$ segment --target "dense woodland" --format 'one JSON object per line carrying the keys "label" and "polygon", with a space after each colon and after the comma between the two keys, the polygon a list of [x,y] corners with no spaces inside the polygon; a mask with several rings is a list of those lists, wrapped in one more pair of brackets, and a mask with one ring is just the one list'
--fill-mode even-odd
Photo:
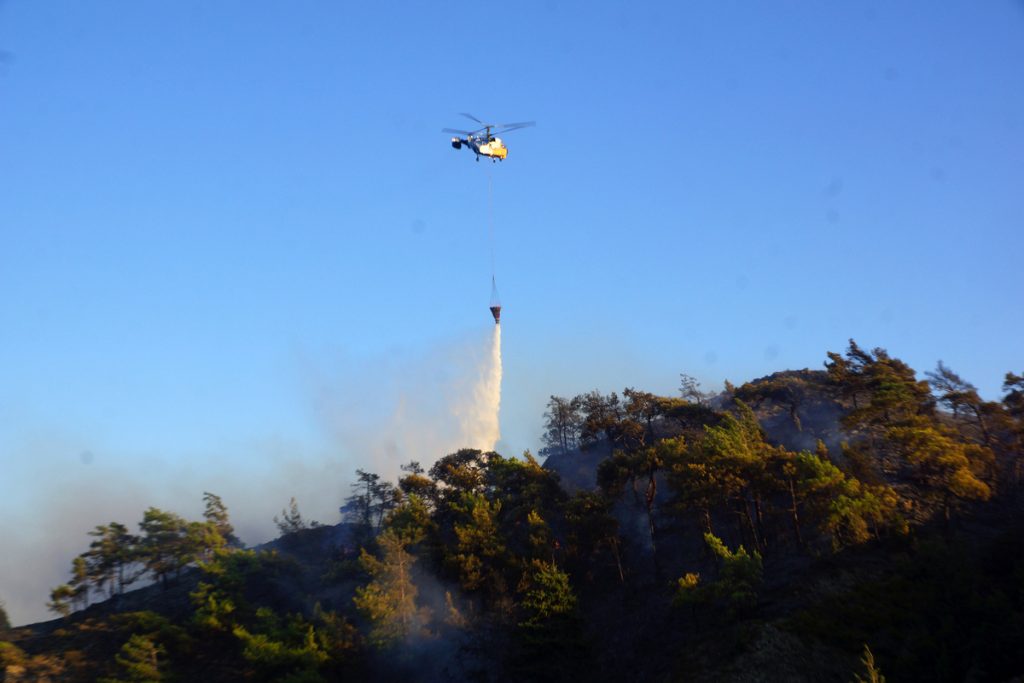
{"label": "dense woodland", "polygon": [[204,519],[195,522],[153,507],[143,512],[136,530],[118,521],[95,528],[71,563],[68,581],[51,592],[54,621],[11,629],[0,609],[0,668],[7,681],[208,681],[463,680],[471,681],[882,680],[1001,681],[1024,675],[1024,375],[1006,374],[1001,401],[984,401],[972,385],[943,364],[922,376],[883,349],[864,350],[852,342],[843,353],[828,353],[823,370],[782,371],[711,396],[683,374],[679,396],[665,397],[630,388],[619,393],[550,397],[540,458],[464,449],[437,459],[429,468],[411,461],[395,483],[360,469],[349,491],[338,490],[342,523],[328,525],[305,521],[295,500],[275,518],[282,536],[266,546],[246,549],[234,536],[225,501],[207,492]]}

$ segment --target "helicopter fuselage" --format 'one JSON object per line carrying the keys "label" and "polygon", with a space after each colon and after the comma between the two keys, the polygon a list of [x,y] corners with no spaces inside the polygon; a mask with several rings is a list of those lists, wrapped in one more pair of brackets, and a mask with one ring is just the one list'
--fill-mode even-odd
{"label": "helicopter fuselage", "polygon": [[508,155],[508,151],[500,138],[496,137],[485,138],[481,136],[471,136],[464,138],[452,137],[451,142],[453,148],[459,149],[464,145],[470,148],[476,154],[478,162],[481,155],[492,159],[492,161],[500,161],[505,159]]}

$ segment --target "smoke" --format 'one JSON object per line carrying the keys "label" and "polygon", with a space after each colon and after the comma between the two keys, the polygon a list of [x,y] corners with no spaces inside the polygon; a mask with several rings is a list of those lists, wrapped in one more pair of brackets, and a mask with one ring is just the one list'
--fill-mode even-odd
{"label": "smoke", "polygon": [[499,420],[501,397],[502,371],[501,344],[501,326],[496,324],[493,328],[490,358],[480,367],[479,378],[474,387],[471,399],[468,403],[456,407],[455,413],[459,418],[463,442],[466,446],[486,451],[493,450],[500,438],[500,425]]}
{"label": "smoke", "polygon": [[68,580],[71,560],[89,546],[89,529],[116,520],[135,530],[144,510],[152,505],[194,519],[201,518],[203,490],[222,496],[238,534],[248,544],[262,543],[277,535],[272,519],[295,496],[304,518],[335,524],[356,467],[396,480],[400,464],[416,459],[427,467],[440,457],[464,447],[493,449],[498,439],[502,373],[499,326],[487,326],[494,329],[488,336],[474,332],[411,355],[393,352],[373,358],[332,353],[330,359],[300,359],[296,399],[307,414],[312,433],[278,433],[275,424],[266,425],[257,433],[232,436],[208,445],[200,452],[169,453],[157,444],[114,443],[102,436],[67,432],[58,423],[21,416],[19,429],[0,431],[0,448],[5,454],[6,480],[14,484],[0,503],[0,515],[6,520],[0,532],[0,593],[13,623],[20,624],[53,617],[44,609],[50,589]]}
{"label": "smoke", "polygon": [[15,484],[0,503],[0,514],[5,520],[0,532],[0,597],[6,604],[12,622],[16,625],[55,617],[45,607],[50,589],[69,580],[72,559],[89,547],[88,530],[115,520],[135,531],[145,509],[152,506],[195,520],[202,518],[204,490],[219,494],[227,505],[237,533],[247,544],[259,544],[277,535],[272,519],[295,495],[304,517],[335,523],[351,468],[309,443],[256,435],[236,444],[212,444],[208,451],[197,453],[129,452],[98,437],[63,434],[56,424],[48,437],[6,444],[6,478]]}
{"label": "smoke", "polygon": [[461,448],[493,449],[500,436],[499,419],[502,374],[499,326],[495,325],[486,338],[476,333],[441,343],[432,348],[411,356],[396,351],[378,358],[336,356],[325,362],[307,362],[306,379],[314,412],[338,456],[351,464],[395,481],[400,474],[400,465],[415,459],[427,468],[438,459]]}

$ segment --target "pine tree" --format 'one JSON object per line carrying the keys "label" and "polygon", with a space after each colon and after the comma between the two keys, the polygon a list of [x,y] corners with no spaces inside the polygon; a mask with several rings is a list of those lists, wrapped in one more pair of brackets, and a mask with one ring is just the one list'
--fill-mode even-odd
{"label": "pine tree", "polygon": [[450,559],[457,569],[462,587],[467,591],[484,590],[493,600],[498,598],[506,591],[506,584],[502,574],[502,561],[506,548],[499,530],[497,518],[503,504],[498,500],[491,502],[480,493],[465,493],[459,505],[452,506],[462,521],[454,523],[454,531],[457,541]]}
{"label": "pine tree", "polygon": [[177,573],[196,558],[198,549],[188,542],[188,523],[178,515],[151,507],[145,511],[143,519],[139,525],[143,535],[140,545],[140,557],[147,569],[167,587],[169,575]]}
{"label": "pine tree", "polygon": [[762,582],[763,572],[762,558],[758,552],[748,553],[742,545],[735,551],[731,551],[721,540],[712,534],[704,534],[706,544],[719,561],[718,579],[713,582],[703,583],[699,574],[688,573],[677,581],[677,591],[674,601],[677,605],[682,604],[706,602],[719,602],[724,604],[729,614],[735,614],[738,610],[750,607],[756,602],[758,592]]}
{"label": "pine tree", "polygon": [[90,543],[90,549],[82,556],[86,562],[90,579],[99,591],[106,585],[110,597],[124,592],[125,587],[135,582],[143,572],[138,567],[140,539],[129,532],[127,527],[117,522],[112,522],[107,525],[98,526],[88,534],[96,539]]}
{"label": "pine tree", "polygon": [[520,588],[523,596],[519,604],[524,613],[522,625],[537,626],[554,619],[566,617],[574,611],[576,606],[576,598],[571,588],[569,576],[558,568],[554,562],[545,562],[541,560],[533,560]]}
{"label": "pine tree", "polygon": [[[706,511],[712,501],[724,501],[733,508],[741,536],[750,540],[755,549],[763,548],[767,541],[763,524],[763,499],[774,490],[775,484],[767,469],[777,455],[772,447],[765,443],[761,429],[751,409],[741,401],[736,400],[738,415],[725,414],[717,425],[705,426],[703,437],[677,460],[673,481],[683,487],[683,493],[698,494],[701,506]],[[706,514],[707,522],[706,527],[710,525],[710,516]]]}
{"label": "pine tree", "polygon": [[990,488],[980,477],[994,459],[994,455],[987,447],[974,444],[965,444],[957,439],[945,429],[919,417],[888,428],[885,432],[886,440],[910,467],[913,475],[941,504],[947,521],[957,501],[976,500],[987,500],[991,494]]}
{"label": "pine tree", "polygon": [[514,678],[533,681],[568,681],[586,658],[581,626],[576,608],[577,600],[568,575],[553,562],[533,560],[527,567],[519,586],[521,598],[518,606],[521,617],[516,632],[509,665]]}
{"label": "pine tree", "polygon": [[539,453],[543,456],[548,456],[555,453],[567,454],[578,447],[582,422],[580,397],[569,399],[551,395],[544,417],[544,433],[542,437],[544,446]]}
{"label": "pine tree", "polygon": [[72,611],[72,599],[74,595],[74,590],[69,584],[63,584],[51,590],[50,595],[50,600],[47,604],[48,609],[61,616],[66,617],[70,615]]}
{"label": "pine tree", "polygon": [[401,466],[401,470],[407,473],[398,480],[399,490],[406,495],[417,494],[426,505],[433,505],[436,501],[437,493],[435,484],[430,478],[424,475],[424,468],[415,460]]}
{"label": "pine tree", "polygon": [[582,419],[579,440],[581,447],[586,448],[594,447],[603,437],[610,451],[616,447],[620,433],[619,428],[622,415],[622,407],[618,395],[614,392],[605,397],[596,390],[577,397],[580,403],[580,412]]}
{"label": "pine tree", "polygon": [[613,504],[607,497],[591,492],[578,492],[569,502],[565,511],[565,519],[568,524],[568,533],[566,553],[572,566],[582,569],[588,566],[592,558],[606,548],[614,560],[620,584],[625,582],[625,573],[622,561],[622,540],[619,535],[619,527],[618,522],[611,512]]}
{"label": "pine tree", "polygon": [[863,653],[860,661],[864,665],[865,671],[865,678],[856,673],[854,680],[855,683],[885,683],[886,679],[878,668],[875,662],[874,656],[867,644],[865,644]]}
{"label": "pine tree", "polygon": [[89,575],[88,564],[84,556],[79,556],[74,559],[72,565],[72,578],[70,584],[73,589],[72,602],[72,606],[81,609],[88,606],[89,601],[90,579]]}
{"label": "pine tree", "polygon": [[165,651],[163,647],[154,643],[149,637],[133,633],[115,657],[119,672],[118,677],[100,679],[100,683],[158,683],[165,679],[161,670],[163,663],[161,658]]}
{"label": "pine tree", "polygon": [[[618,451],[599,465],[597,476],[599,485],[605,494],[615,499],[622,495],[627,485],[631,485],[634,492],[634,497],[640,501],[646,514],[651,549],[655,572],[658,572],[657,531],[655,505],[658,488],[658,479],[661,472],[685,460],[686,446],[683,436],[661,440],[651,446],[647,446],[631,452]],[[638,483],[643,490],[642,498],[637,491]]]}
{"label": "pine tree", "polygon": [[299,511],[296,499],[291,496],[288,508],[282,510],[281,517],[275,516],[273,520],[280,532],[282,536],[296,533],[308,528],[309,526],[302,517]]}
{"label": "pine tree", "polygon": [[802,522],[808,521],[831,536],[833,548],[865,542],[872,536],[878,537],[883,528],[902,527],[904,523],[896,513],[898,498],[893,490],[885,485],[867,485],[842,471],[828,460],[827,452],[821,443],[818,454],[806,452],[790,453],[780,449],[778,453],[782,463],[781,475],[790,499],[790,514],[799,541],[803,546]]}
{"label": "pine tree", "polygon": [[227,545],[237,547],[241,546],[241,542],[234,533],[234,529],[230,522],[227,508],[220,497],[210,492],[203,492],[203,498],[205,509],[203,515],[204,519],[212,525]]}
{"label": "pine tree", "polygon": [[363,548],[359,562],[372,579],[367,585],[357,588],[353,601],[358,610],[372,623],[368,639],[378,648],[387,648],[412,636],[424,633],[429,617],[429,611],[416,605],[418,590],[412,578],[412,567],[416,560],[405,548],[412,539],[403,536],[391,529],[386,529],[377,539],[381,555],[378,559]]}

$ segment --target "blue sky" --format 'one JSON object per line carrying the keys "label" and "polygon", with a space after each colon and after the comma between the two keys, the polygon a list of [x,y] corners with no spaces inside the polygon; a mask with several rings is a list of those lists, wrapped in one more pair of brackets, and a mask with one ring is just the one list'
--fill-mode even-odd
{"label": "blue sky", "polygon": [[[64,505],[47,523],[72,526],[64,542],[84,544],[84,531],[116,514],[129,523],[150,503],[197,515],[203,487],[225,492],[228,505],[253,517],[249,541],[259,541],[292,489],[319,518],[329,522],[354,468],[371,431],[382,429],[397,400],[428,406],[487,332],[490,269],[486,183],[493,181],[496,266],[504,307],[503,451],[537,448],[546,396],[635,386],[671,394],[685,371],[714,389],[786,368],[817,367],[852,336],[864,346],[884,346],[923,373],[941,359],[995,399],[1005,371],[1021,371],[1024,138],[1024,3],[1014,1],[579,3],[250,2],[86,3],[7,1],[0,10],[0,204],[0,456],[7,466],[8,511]],[[537,127],[509,134],[509,160],[493,166],[451,149],[441,127],[463,127],[462,110],[497,121],[537,120]],[[0,567],[0,594],[16,619],[42,615],[19,597],[33,590],[13,563]],[[48,549],[61,574],[77,549]],[[23,538],[23,551],[42,563],[37,544]]]}

